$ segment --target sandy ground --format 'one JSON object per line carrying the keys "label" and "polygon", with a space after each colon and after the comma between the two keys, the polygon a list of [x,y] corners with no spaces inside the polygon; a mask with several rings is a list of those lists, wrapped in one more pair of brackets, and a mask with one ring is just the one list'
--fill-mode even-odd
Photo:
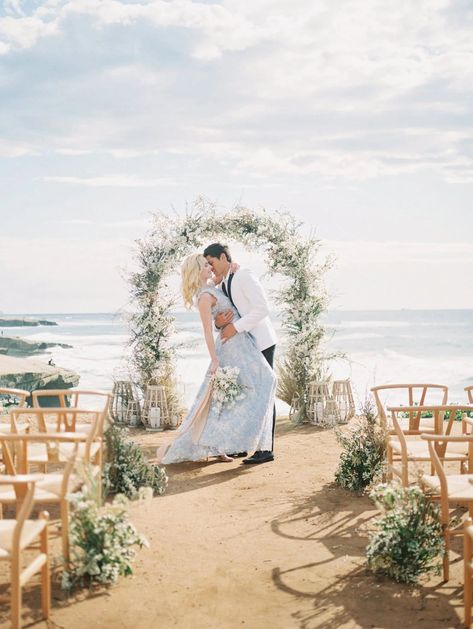
{"label": "sandy ground", "polygon": [[[386,579],[376,578],[366,570],[364,554],[367,538],[376,511],[368,498],[354,495],[335,486],[332,482],[339,451],[333,431],[306,426],[295,428],[282,418],[278,426],[276,462],[253,467],[244,466],[238,461],[231,463],[215,462],[169,466],[169,488],[165,495],[132,507],[132,520],[149,539],[152,548],[140,550],[136,560],[134,576],[105,591],[84,592],[66,601],[55,585],[52,616],[50,623],[36,622],[35,627],[89,628],[229,628],[380,628],[391,629],[460,627],[462,614],[462,579],[461,542],[455,540],[452,558],[451,580],[445,585],[438,576],[415,588],[395,584]],[[27,606],[38,606],[37,588],[28,585],[24,600],[24,621],[28,624],[39,616]],[[152,454],[155,446],[169,439],[170,434],[142,433],[135,438]],[[7,626],[8,610],[4,605],[0,617],[0,626]],[[1,570],[2,584],[7,580],[6,572]]]}

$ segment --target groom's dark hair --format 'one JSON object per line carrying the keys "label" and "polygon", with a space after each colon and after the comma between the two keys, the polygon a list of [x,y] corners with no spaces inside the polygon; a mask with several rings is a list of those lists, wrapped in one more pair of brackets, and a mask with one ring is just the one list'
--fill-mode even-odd
{"label": "groom's dark hair", "polygon": [[228,246],[218,243],[214,243],[208,246],[207,246],[203,253],[204,257],[211,256],[211,257],[220,258],[221,254],[225,254],[228,262],[231,262],[232,260],[230,252]]}

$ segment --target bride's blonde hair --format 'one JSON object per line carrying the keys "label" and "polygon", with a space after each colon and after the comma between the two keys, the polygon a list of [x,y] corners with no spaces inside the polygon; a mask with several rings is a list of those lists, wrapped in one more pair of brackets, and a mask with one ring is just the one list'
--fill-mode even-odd
{"label": "bride's blonde hair", "polygon": [[191,309],[193,305],[193,299],[201,285],[201,273],[207,261],[201,253],[195,253],[186,257],[181,266],[181,289],[184,300],[184,303],[187,309]]}

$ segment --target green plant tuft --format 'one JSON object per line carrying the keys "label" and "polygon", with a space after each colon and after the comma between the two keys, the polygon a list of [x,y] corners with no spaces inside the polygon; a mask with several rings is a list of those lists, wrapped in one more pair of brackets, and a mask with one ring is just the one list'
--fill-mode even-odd
{"label": "green plant tuft", "polygon": [[372,401],[367,399],[361,409],[362,415],[351,423],[349,428],[335,430],[337,438],[342,447],[339,464],[335,474],[335,481],[342,487],[354,491],[361,491],[370,485],[382,475],[385,466],[386,432],[376,421],[376,415]]}
{"label": "green plant tuft", "polygon": [[72,511],[70,521],[70,531],[71,557],[67,568],[62,574],[62,588],[70,592],[76,587],[86,585],[110,585],[116,582],[120,576],[132,575],[132,563],[135,553],[135,546],[142,547],[147,544],[146,539],[137,532],[133,524],[129,523],[127,510],[128,500],[124,495],[116,496],[112,503],[100,508],[94,498],[94,491],[87,482],[81,491],[71,497]]}
{"label": "green plant tuft", "polygon": [[375,572],[383,573],[398,582],[413,584],[417,583],[419,576],[431,572],[439,574],[444,545],[438,505],[434,504],[418,486],[404,488],[397,484],[380,484],[374,488],[370,495],[376,504],[385,513],[376,521],[377,532],[371,537],[367,550],[368,565]]}
{"label": "green plant tuft", "polygon": [[136,443],[126,440],[127,429],[113,424],[105,433],[107,449],[107,461],[104,467],[104,474],[105,494],[112,493],[123,494],[129,498],[134,498],[142,487],[150,487],[157,495],[163,495],[167,486],[168,478],[164,469],[147,461],[141,449]]}

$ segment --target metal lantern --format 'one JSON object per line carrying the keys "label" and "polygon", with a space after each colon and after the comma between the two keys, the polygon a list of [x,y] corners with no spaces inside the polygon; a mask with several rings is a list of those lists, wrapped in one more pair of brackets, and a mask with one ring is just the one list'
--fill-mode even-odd
{"label": "metal lantern", "polygon": [[124,423],[129,421],[131,410],[134,409],[139,421],[139,404],[134,394],[132,382],[120,380],[114,383],[112,392],[111,417],[118,423]]}
{"label": "metal lantern", "polygon": [[140,422],[140,411],[139,404],[136,400],[132,400],[128,402],[126,411],[125,416],[125,420],[128,425],[134,427],[138,426]]}
{"label": "metal lantern", "polygon": [[327,401],[331,399],[330,391],[327,382],[313,382],[309,384],[308,403],[308,413],[310,418],[309,420],[311,424],[316,425],[323,426],[327,425],[326,418],[326,409]]}
{"label": "metal lantern", "polygon": [[145,425],[147,430],[154,431],[159,431],[167,429],[176,429],[180,423],[180,417],[171,413],[167,398],[166,387],[163,385],[148,385],[146,389],[145,397],[142,415],[142,420]]}
{"label": "metal lantern", "polygon": [[332,391],[332,397],[338,409],[340,419],[339,420],[340,423],[347,423],[355,414],[355,404],[351,384],[349,379],[344,380],[337,380],[333,382]]}
{"label": "metal lantern", "polygon": [[326,401],[324,411],[324,425],[330,427],[334,426],[340,422],[340,415],[339,410],[335,401],[331,396]]}

